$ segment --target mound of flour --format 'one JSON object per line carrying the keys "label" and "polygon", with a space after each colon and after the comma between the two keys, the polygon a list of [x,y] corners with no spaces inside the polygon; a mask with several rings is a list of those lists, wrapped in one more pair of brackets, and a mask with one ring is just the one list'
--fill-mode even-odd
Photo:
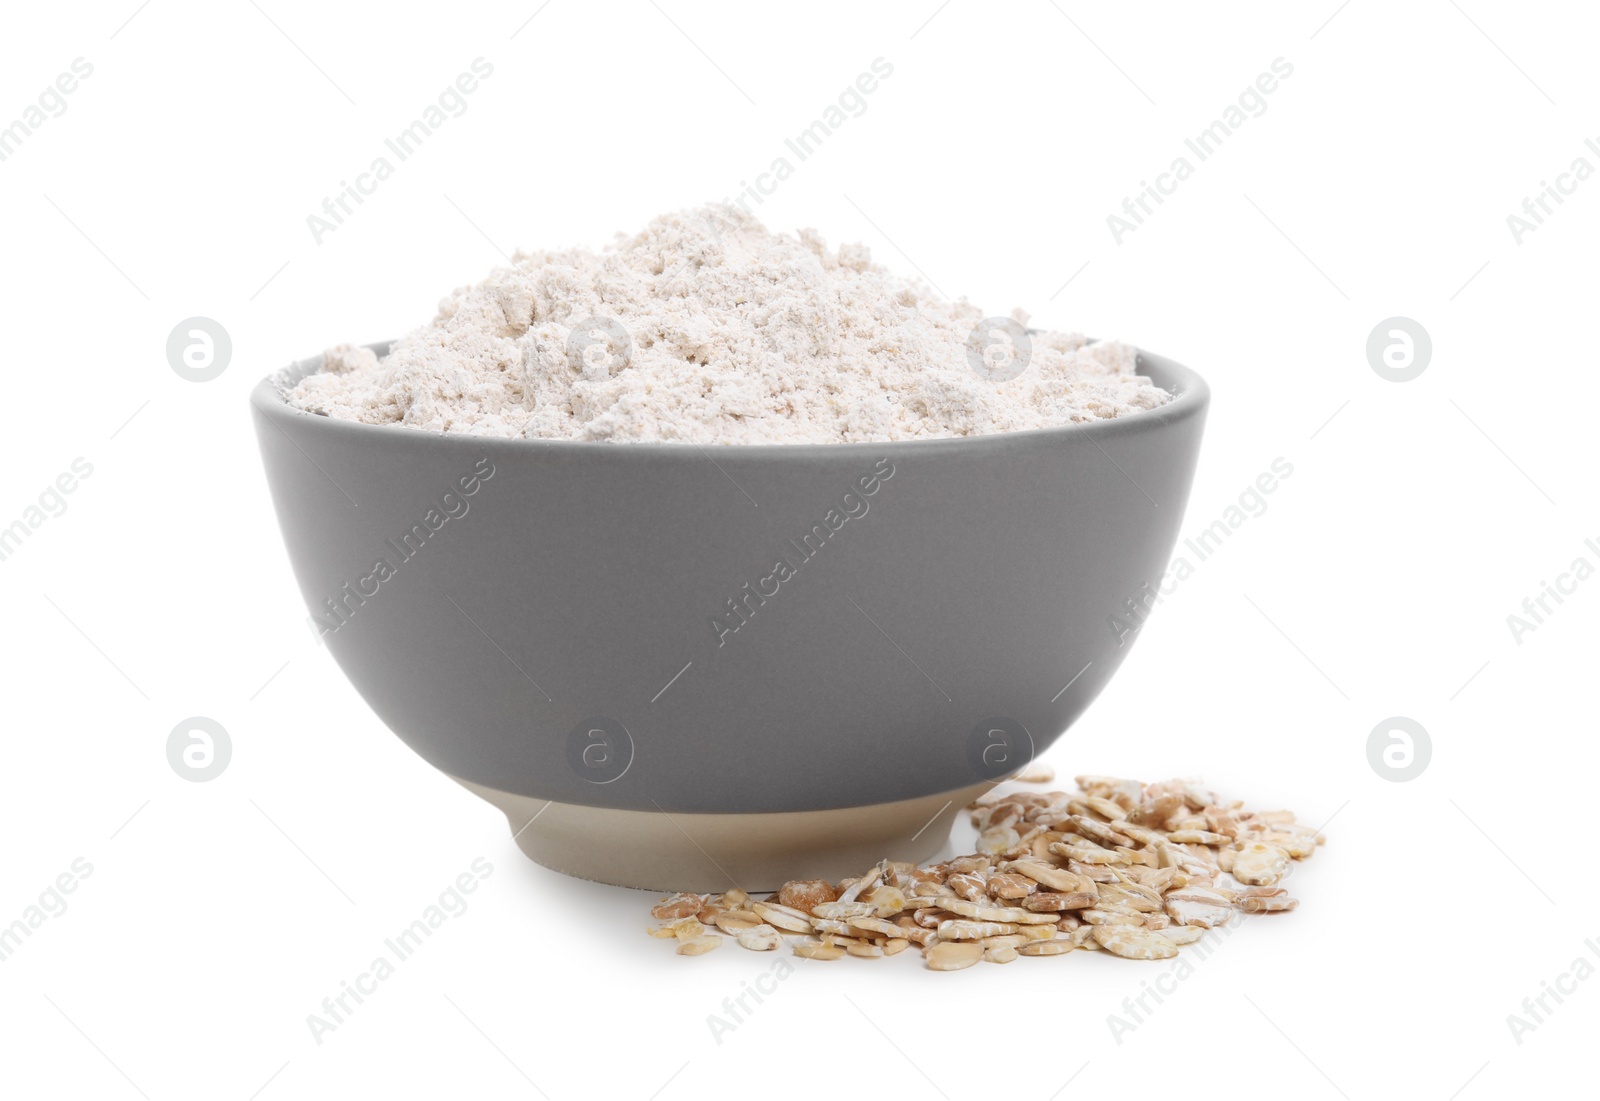
{"label": "mound of flour", "polygon": [[814,230],[775,234],[735,205],[715,205],[666,215],[598,252],[579,249],[527,253],[442,301],[435,319],[396,342],[385,358],[350,344],[328,350],[323,370],[304,379],[287,397],[299,409],[340,418],[437,432],[592,441],[733,444],[860,442],[950,437],[1040,428],[1126,415],[1162,405],[1172,396],[1134,373],[1134,347],[1060,332],[1034,333],[1019,344],[1005,344],[1004,328],[1020,336],[1026,314],[994,319],[964,299],[952,303],[872,262],[866,246],[845,244],[831,251]]}

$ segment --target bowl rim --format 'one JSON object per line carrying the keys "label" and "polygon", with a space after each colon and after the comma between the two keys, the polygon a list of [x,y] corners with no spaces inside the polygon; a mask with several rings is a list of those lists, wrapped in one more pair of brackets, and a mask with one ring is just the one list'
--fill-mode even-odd
{"label": "bowl rim", "polygon": [[[321,368],[323,355],[297,361],[266,376],[252,388],[248,401],[258,414],[281,430],[292,424],[350,440],[395,441],[414,437],[433,441],[422,446],[464,448],[480,452],[487,448],[504,455],[519,452],[578,455],[634,456],[659,459],[668,456],[705,458],[708,446],[722,455],[767,459],[818,455],[863,456],[891,449],[898,454],[925,454],[956,449],[968,451],[1088,437],[1097,444],[1155,430],[1204,415],[1210,399],[1210,387],[1198,372],[1164,356],[1136,347],[1136,371],[1173,394],[1173,400],[1160,407],[1114,418],[1045,428],[921,439],[839,443],[705,444],[691,442],[626,442],[491,436],[464,432],[442,433],[395,424],[369,424],[306,411],[288,405],[287,393],[295,384]],[[364,345],[381,357],[388,353],[393,340]]]}

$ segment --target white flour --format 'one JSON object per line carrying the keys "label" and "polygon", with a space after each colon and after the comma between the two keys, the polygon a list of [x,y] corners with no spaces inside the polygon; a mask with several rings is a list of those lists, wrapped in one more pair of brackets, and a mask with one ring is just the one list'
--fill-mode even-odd
{"label": "white flour", "polygon": [[[831,252],[814,230],[775,235],[738,207],[718,205],[666,215],[599,252],[578,249],[529,253],[442,301],[436,319],[396,342],[387,358],[348,344],[329,350],[323,372],[307,377],[289,396],[290,403],[307,411],[374,424],[398,424],[427,431],[576,440],[726,444],[861,442],[959,436],[1041,428],[1130,414],[1163,405],[1171,396],[1134,373],[1134,347],[1060,332],[1033,333],[1024,371],[1008,381],[993,381],[987,365],[1008,362],[1005,337],[971,336],[986,313],[963,299],[952,302],[871,262],[867,247],[847,244]],[[989,319],[982,334],[1007,326],[1020,337],[1027,315],[1015,310],[1010,319]],[[986,354],[968,340],[999,340]]]}

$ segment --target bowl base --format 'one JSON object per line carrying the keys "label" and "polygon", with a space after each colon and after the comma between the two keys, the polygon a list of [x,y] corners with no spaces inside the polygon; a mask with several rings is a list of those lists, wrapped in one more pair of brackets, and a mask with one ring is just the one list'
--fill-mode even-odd
{"label": "bowl base", "polygon": [[705,893],[738,887],[750,893],[775,891],[787,880],[821,878],[832,882],[858,875],[882,858],[925,862],[945,846],[955,814],[994,784],[982,782],[955,790],[885,804],[812,811],[725,814],[648,812],[566,804],[507,792],[452,776],[456,781],[506,814],[516,845],[535,862],[568,875],[609,884],[667,892],[687,890]]}

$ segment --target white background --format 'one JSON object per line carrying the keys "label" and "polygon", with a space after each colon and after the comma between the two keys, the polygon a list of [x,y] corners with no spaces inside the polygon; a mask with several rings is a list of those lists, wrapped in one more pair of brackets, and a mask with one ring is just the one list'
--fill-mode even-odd
{"label": "white background", "polygon": [[[1518,1044],[1506,1020],[1600,939],[1593,875],[1594,676],[1600,580],[1588,580],[1519,644],[1505,620],[1600,538],[1594,471],[1597,179],[1518,243],[1505,219],[1600,137],[1592,12],[1573,6],[1428,2],[1125,6],[1039,2],[756,5],[637,0],[428,6],[126,0],[104,4],[11,6],[0,42],[0,125],[83,56],[94,73],[0,169],[5,410],[0,523],[11,523],[79,456],[94,472],[1,568],[7,761],[0,778],[0,925],[15,919],[80,856],[94,871],[0,969],[0,1092],[24,1097],[692,1097],[756,1087],[769,1096],[1054,1094],[1177,1085],[1187,1096],[1487,1097],[1536,1092],[1588,1071],[1600,981],[1586,981]],[[1295,472],[1158,610],[1119,677],[1047,758],[1061,774],[1200,775],[1221,791],[1329,824],[1327,847],[1292,880],[1300,911],[1246,926],[1119,1044],[1106,1021],[1163,968],[1089,953],[933,975],[907,957],[803,966],[719,1044],[706,1020],[774,961],[732,947],[692,960],[642,935],[648,896],[564,879],[523,859],[498,814],[419,761],[373,717],[307,630],[260,471],[245,395],[260,375],[340,340],[384,340],[425,320],[449,288],[480,278],[515,246],[599,244],[663,211],[734,194],[880,56],[894,74],[758,211],[775,228],[815,227],[1000,314],[1019,304],[1040,324],[1129,339],[1200,369],[1215,393],[1185,534],[1210,524],[1278,456]],[[480,55],[495,71],[449,123],[320,246],[304,221]],[[319,1047],[305,1020],[479,856],[494,872],[455,917]],[[1105,220],[1281,56],[1295,69],[1253,117],[1137,231],[1115,242]],[[216,318],[233,336],[233,362],[215,382],[186,382],[165,362],[167,332],[193,314]],[[218,780],[187,783],[166,762],[167,732],[193,714],[225,725],[235,756]],[[1415,382],[1382,380],[1365,358],[1369,331],[1398,314],[1431,332],[1434,359]],[[1393,784],[1367,764],[1368,732],[1398,714],[1431,732],[1433,759],[1419,779]]]}

